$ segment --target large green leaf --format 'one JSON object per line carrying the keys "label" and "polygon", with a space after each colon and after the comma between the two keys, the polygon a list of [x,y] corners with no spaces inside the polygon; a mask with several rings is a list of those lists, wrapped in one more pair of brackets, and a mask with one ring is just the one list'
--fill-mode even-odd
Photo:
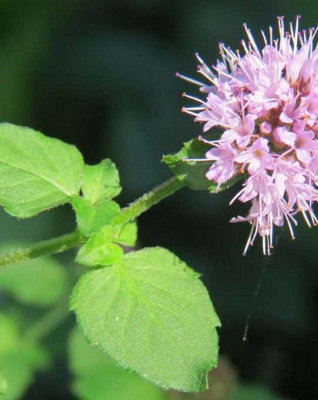
{"label": "large green leaf", "polygon": [[141,378],[135,373],[126,371],[116,365],[108,356],[95,346],[90,346],[84,338],[80,331],[77,329],[72,332],[69,344],[70,367],[74,377],[72,385],[73,391],[82,400],[164,400],[164,395],[157,387]]}
{"label": "large green leaf", "polygon": [[[184,182],[189,188],[197,190],[207,190],[212,193],[216,192],[217,184],[211,181],[206,178],[206,173],[213,162],[210,160],[205,160],[205,153],[212,147],[199,139],[192,139],[184,144],[181,150],[174,154],[165,155],[162,160],[172,171],[180,181]],[[219,191],[227,189],[243,177],[239,175],[224,183],[219,189]],[[192,159],[200,159],[203,161],[189,161]]]}
{"label": "large green leaf", "polygon": [[110,199],[118,195],[121,190],[118,171],[114,163],[112,163],[110,159],[106,159],[97,165],[92,166],[86,165],[84,172],[84,178],[82,186],[82,191],[85,198],[93,204],[103,199]]}
{"label": "large green leaf", "polygon": [[0,127],[0,204],[11,214],[17,217],[24,218],[33,216],[40,212],[67,202],[79,192],[83,174],[84,164],[80,152],[73,146],[56,139],[47,137],[40,133],[29,128],[3,123]]}
{"label": "large green leaf", "polygon": [[205,288],[196,273],[169,251],[159,247],[146,249],[136,252],[128,253],[114,266],[89,272],[82,277],[74,289],[71,301],[71,309],[75,311],[79,323],[83,329],[86,336],[91,342],[100,346],[122,366],[136,371],[146,378],[165,388],[173,388],[184,391],[197,391],[205,389],[207,385],[207,372],[216,365],[218,357],[218,339],[216,329],[220,324]]}
{"label": "large green leaf", "polygon": [[0,272],[0,289],[5,292],[13,296],[17,299],[25,304],[44,306],[49,306],[55,303],[68,289],[67,275],[62,265],[52,258],[46,258],[44,257],[12,265],[8,268],[2,268]]}

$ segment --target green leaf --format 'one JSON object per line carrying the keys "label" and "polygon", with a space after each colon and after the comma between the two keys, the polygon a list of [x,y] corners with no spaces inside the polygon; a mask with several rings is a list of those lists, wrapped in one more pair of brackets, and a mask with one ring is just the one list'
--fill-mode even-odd
{"label": "green leaf", "polygon": [[68,290],[68,284],[67,275],[62,265],[53,259],[44,257],[12,265],[8,268],[1,269],[0,274],[0,289],[13,296],[18,300],[25,304],[44,306],[44,307],[52,305]]}
{"label": "green leaf", "polygon": [[90,202],[94,204],[95,203],[102,199],[110,199],[118,195],[121,190],[118,171],[114,163],[113,163],[108,159],[104,159],[100,164],[92,166],[86,165],[84,172],[84,178],[82,186],[82,191],[85,198]]}
{"label": "green leaf", "polygon": [[207,389],[207,372],[216,365],[218,357],[218,336],[215,328],[221,324],[214,310],[206,290],[196,273],[169,251],[159,247],[145,249],[124,255],[120,262],[110,268],[105,268],[89,272],[80,279],[74,290],[71,301],[71,309],[75,311],[79,323],[90,342],[99,345],[117,362],[122,366],[136,371],[144,377],[165,388],[173,388],[184,391],[197,391]]}
{"label": "green leaf", "polygon": [[123,254],[122,248],[118,245],[112,242],[114,232],[114,228],[110,225],[108,225],[100,231],[92,235],[88,240],[82,247],[78,253],[76,257],[75,261],[81,264],[88,266],[106,266],[111,265],[120,260]]}
{"label": "green leaf", "polygon": [[[165,155],[162,160],[172,171],[178,179],[187,185],[190,189],[199,190],[207,190],[212,193],[216,192],[217,184],[207,179],[206,174],[211,164],[211,160],[203,161],[189,161],[189,159],[205,159],[205,154],[211,147],[211,146],[198,139],[192,139],[184,144],[181,150],[174,154]],[[242,175],[238,175],[225,183],[219,188],[219,191],[227,189],[239,180],[242,179]]]}
{"label": "green leaf", "polygon": [[0,354],[8,350],[14,349],[17,344],[19,341],[19,329],[17,324],[15,320],[14,320],[10,317],[2,313],[0,313],[0,328],[1,326],[0,333]]}
{"label": "green leaf", "polygon": [[[1,371],[7,382],[7,392],[0,398],[4,400],[11,400],[20,399],[27,388],[33,381],[34,374],[37,369],[41,369],[47,366],[48,361],[47,354],[41,347],[31,342],[23,340],[19,332],[19,328],[17,322],[13,318],[1,313],[0,315],[1,333],[0,341],[2,345],[0,345],[0,363]],[[3,346],[3,338],[7,337],[7,346]]]}
{"label": "green leaf", "polygon": [[117,243],[122,245],[131,247],[135,245],[137,238],[137,224],[134,222],[123,225],[108,225],[99,231],[92,234],[87,241],[82,247],[78,253],[76,258],[76,262],[88,266],[108,266],[118,262],[123,255],[123,251],[121,247],[116,244]]}
{"label": "green leaf", "polygon": [[47,364],[46,354],[39,346],[28,344],[20,344],[14,349],[0,354],[0,365],[7,382],[7,391],[5,395],[0,398],[4,400],[11,400],[20,399],[27,388],[32,383],[36,369],[43,369]]}
{"label": "green leaf", "polygon": [[57,139],[51,138],[29,128],[3,123],[0,126],[0,203],[11,215],[22,218],[34,216],[40,212],[67,202],[79,192],[83,174],[84,164],[80,153],[76,148]]}
{"label": "green leaf", "polygon": [[137,374],[126,371],[115,365],[113,361],[108,356],[95,346],[90,346],[84,338],[81,332],[77,329],[72,332],[69,344],[70,368],[74,375],[72,387],[75,394],[83,400],[163,400],[165,397],[161,391],[154,385],[140,378]]}
{"label": "green leaf", "polygon": [[88,200],[80,196],[76,196],[72,201],[73,207],[76,213],[76,217],[79,230],[84,236],[88,236],[104,227],[106,225],[116,216],[120,214],[120,209],[119,205],[115,202],[110,200],[104,199],[95,204],[93,204]]}
{"label": "green leaf", "polygon": [[130,222],[120,227],[118,232],[115,236],[115,240],[117,244],[118,243],[122,244],[122,245],[131,247],[135,246],[137,239],[138,228],[136,222]]}
{"label": "green leaf", "polygon": [[8,389],[8,383],[6,378],[3,374],[1,370],[0,371],[0,395],[3,395],[7,393]]}

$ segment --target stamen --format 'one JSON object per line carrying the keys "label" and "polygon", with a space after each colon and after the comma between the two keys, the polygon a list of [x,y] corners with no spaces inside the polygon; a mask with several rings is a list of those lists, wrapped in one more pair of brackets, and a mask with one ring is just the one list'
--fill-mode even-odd
{"label": "stamen", "polygon": [[266,236],[262,236],[262,242],[263,254],[266,255],[267,255],[266,242],[265,244]]}
{"label": "stamen", "polygon": [[208,66],[205,62],[201,57],[199,54],[200,53],[195,53],[195,56],[199,62],[204,68],[209,73],[213,76],[214,75],[210,68]]}
{"label": "stamen", "polygon": [[217,147],[219,143],[225,143],[231,141],[231,139],[222,139],[212,140],[208,140],[204,138],[201,135],[197,138],[204,143],[213,145]]}
{"label": "stamen", "polygon": [[310,222],[307,216],[305,211],[302,209],[300,209],[300,213],[301,212],[306,223],[309,228],[310,228],[312,227]]}
{"label": "stamen", "polygon": [[202,111],[208,109],[205,107],[183,107],[188,111]]}
{"label": "stamen", "polygon": [[286,220],[289,230],[290,234],[292,239],[294,240],[295,238],[292,225],[291,224],[289,220],[289,216],[288,215],[284,213],[284,216]]}
{"label": "stamen", "polygon": [[282,46],[285,33],[284,22],[284,17],[280,17],[276,18],[278,19],[278,26],[280,38],[280,50],[282,50],[282,49],[281,45]]}
{"label": "stamen", "polygon": [[199,114],[189,111],[188,111],[186,107],[182,107],[181,111],[184,113],[186,113],[195,117],[199,116],[197,115]]}
{"label": "stamen", "polygon": [[318,220],[313,210],[309,210],[309,214],[313,225],[316,226],[317,226],[318,222]]}
{"label": "stamen", "polygon": [[231,79],[232,81],[233,79],[237,80],[236,78],[227,73],[226,73],[215,66],[213,66],[213,69],[217,71],[219,74],[227,77]]}
{"label": "stamen", "polygon": [[260,53],[257,45],[250,30],[245,23],[243,26],[246,32],[246,34],[248,38],[251,45],[256,53],[261,57],[261,55]]}
{"label": "stamen", "polygon": [[265,46],[267,46],[267,39],[264,31],[262,29],[261,32]]}
{"label": "stamen", "polygon": [[223,43],[221,43],[220,46],[221,46],[220,49],[222,49],[222,53],[226,53],[226,58],[227,62],[234,63],[238,60],[237,54],[235,54],[232,50],[225,47]]}
{"label": "stamen", "polygon": [[296,54],[298,47],[298,39],[299,25],[299,21],[301,17],[302,16],[298,15],[296,16],[295,29],[295,30],[293,38],[294,44],[294,54]]}
{"label": "stamen", "polygon": [[251,240],[255,229],[255,231],[257,231],[256,227],[256,223],[255,220],[252,224],[248,238],[242,254],[245,255],[246,255],[247,252],[250,245],[252,245],[252,240]]}
{"label": "stamen", "polygon": [[213,160],[205,159],[198,159],[186,158],[182,158],[183,163],[184,162],[186,161],[193,162],[207,162],[211,163]]}
{"label": "stamen", "polygon": [[272,47],[273,43],[273,29],[271,25],[269,28],[269,43]]}
{"label": "stamen", "polygon": [[208,81],[212,83],[212,84],[217,86],[217,81],[211,77],[205,72],[203,71],[202,67],[199,67],[198,69],[198,73],[199,73],[205,77]]}
{"label": "stamen", "polygon": [[199,86],[204,86],[204,83],[203,83],[199,81],[188,77],[181,74],[177,72],[176,75],[176,77],[184,80],[192,84]]}
{"label": "stamen", "polygon": [[188,94],[184,92],[183,94],[182,92],[182,97],[195,101],[201,104],[204,104],[204,101],[194,96],[190,95],[188,95]]}
{"label": "stamen", "polygon": [[244,188],[240,190],[232,199],[229,203],[230,207],[234,202],[235,201],[244,193],[245,188]]}
{"label": "stamen", "polygon": [[243,40],[241,40],[241,44],[246,54],[250,53],[249,52],[249,50],[247,46],[245,41]]}

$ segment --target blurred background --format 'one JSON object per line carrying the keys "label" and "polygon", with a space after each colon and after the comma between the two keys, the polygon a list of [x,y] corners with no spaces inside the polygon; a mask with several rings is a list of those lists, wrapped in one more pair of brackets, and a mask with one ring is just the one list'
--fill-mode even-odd
{"label": "blurred background", "polygon": [[[216,61],[219,40],[237,49],[243,34],[242,23],[247,22],[260,42],[259,30],[276,25],[276,15],[285,15],[287,23],[298,14],[302,14],[301,27],[317,25],[318,9],[316,0],[260,0],[256,1],[182,0],[177,1],[157,0],[29,0],[24,2],[4,0],[0,3],[0,120],[32,127],[48,135],[60,138],[79,147],[88,163],[96,163],[109,156],[119,168],[123,190],[118,202],[123,206],[171,175],[167,167],[160,162],[162,155],[178,151],[183,142],[201,133],[201,127],[179,111],[185,102],[181,97],[183,90],[196,95],[196,88],[175,78],[176,71],[195,77],[196,63],[193,55],[197,50],[210,65]],[[184,189],[139,218],[139,247],[160,245],[168,248],[201,273],[223,325],[219,332],[221,355],[226,356],[232,372],[245,383],[264,386],[286,399],[315,399],[318,395],[318,304],[317,231],[307,229],[301,222],[297,229],[295,241],[291,241],[285,231],[277,232],[274,256],[265,259],[261,253],[261,245],[258,241],[245,257],[241,255],[249,230],[249,225],[229,224],[230,217],[247,212],[238,205],[229,207],[228,203],[238,188],[215,195]],[[74,226],[72,210],[68,206],[41,215],[31,220],[18,221],[1,213],[0,241],[32,241],[48,238],[71,230]],[[61,350],[48,378],[46,374],[39,375],[25,398],[30,399],[72,399],[67,383],[68,373]],[[243,345],[242,338],[248,318],[249,324],[247,341]],[[266,399],[255,395],[251,399]]]}

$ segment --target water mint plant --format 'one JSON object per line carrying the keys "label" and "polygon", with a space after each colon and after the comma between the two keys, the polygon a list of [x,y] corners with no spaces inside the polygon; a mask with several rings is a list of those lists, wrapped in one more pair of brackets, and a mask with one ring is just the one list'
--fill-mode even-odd
{"label": "water mint plant", "polygon": [[[49,279],[59,286],[63,284],[65,289],[64,277],[59,277],[60,266],[44,261],[43,257],[77,248],[76,262],[91,269],[82,275],[75,285],[70,301],[70,309],[74,311],[78,322],[89,342],[100,347],[122,367],[136,371],[142,376],[162,387],[195,392],[207,388],[207,372],[218,363],[218,337],[216,329],[220,324],[208,294],[197,273],[166,248],[157,247],[134,250],[137,239],[136,217],[185,185],[174,176],[125,208],[121,208],[114,199],[121,190],[119,175],[116,165],[107,158],[96,165],[87,165],[76,147],[28,128],[2,123],[0,129],[0,203],[10,215],[20,218],[28,218],[55,207],[68,203],[73,207],[77,228],[74,232],[29,246],[19,246],[0,255],[0,286],[6,292],[31,304],[51,305],[54,300],[60,297],[60,292],[50,298],[48,289],[44,283],[34,283],[34,269],[41,269],[42,262],[46,265],[38,276],[42,280]],[[37,328],[32,327],[26,337],[32,338],[32,345],[46,333],[47,319]],[[60,316],[65,319],[65,298]],[[53,321],[59,320],[59,304],[57,316],[53,312]],[[14,385],[14,380],[9,375],[7,384]],[[38,284],[41,294],[36,296]],[[25,276],[28,268],[30,280]],[[43,260],[36,265],[39,256]]]}
{"label": "water mint plant", "polygon": [[[318,27],[299,31],[299,16],[295,23],[285,30],[283,18],[278,18],[278,37],[270,27],[268,34],[262,33],[264,45],[261,49],[246,25],[247,41],[242,41],[244,55],[220,44],[221,59],[210,68],[197,53],[198,71],[205,79],[206,83],[181,75],[177,75],[200,88],[200,97],[184,94],[185,98],[198,103],[182,109],[203,124],[203,134],[185,143],[180,151],[163,157],[163,161],[175,175],[123,208],[116,199],[121,191],[120,174],[114,162],[106,157],[95,165],[87,165],[81,152],[74,146],[29,128],[7,123],[0,124],[0,204],[8,214],[19,219],[33,217],[48,210],[67,204],[72,208],[76,229],[72,232],[33,244],[6,244],[0,254],[0,288],[5,295],[30,308],[21,324],[11,313],[16,304],[7,312],[0,313],[0,393],[10,399],[20,399],[37,370],[45,370],[50,363],[50,355],[41,341],[66,319],[70,311],[74,312],[78,328],[72,328],[68,344],[74,392],[83,398],[98,397],[92,388],[101,387],[105,390],[119,377],[129,385],[136,382],[136,396],[148,395],[161,400],[166,397],[157,387],[187,392],[198,392],[208,389],[208,372],[217,366],[219,353],[218,332],[221,323],[199,274],[169,249],[157,246],[138,248],[138,217],[163,200],[185,187],[217,193],[239,182],[241,186],[232,201],[252,202],[248,216],[232,218],[231,222],[249,221],[252,227],[243,254],[253,244],[257,235],[261,236],[264,256],[272,253],[274,226],[287,225],[292,237],[297,214],[301,213],[309,227],[318,223],[313,207],[317,198],[318,142],[318,51],[315,40]],[[54,255],[73,249],[76,266],[68,276]],[[105,381],[106,371],[111,378]],[[33,315],[32,307],[38,307]]]}

